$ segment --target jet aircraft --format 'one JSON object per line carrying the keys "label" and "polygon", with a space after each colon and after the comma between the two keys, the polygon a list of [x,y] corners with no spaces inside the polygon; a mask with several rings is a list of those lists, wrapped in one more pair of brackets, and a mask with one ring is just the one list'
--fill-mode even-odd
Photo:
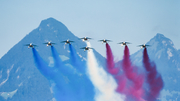
{"label": "jet aircraft", "polygon": [[113,41],[104,39],[102,40],[98,40],[103,42],[101,43],[103,44],[104,43],[111,42]]}
{"label": "jet aircraft", "polygon": [[75,41],[70,41],[69,39],[65,41],[60,42],[63,43],[65,42],[65,46],[67,44],[72,44],[70,43]]}
{"label": "jet aircraft", "polygon": [[33,48],[37,46],[38,45],[35,45],[31,43],[29,44],[24,45],[29,47],[28,48],[30,48],[30,47]]}
{"label": "jet aircraft", "polygon": [[138,45],[138,47],[145,48],[148,46],[149,46],[151,45],[141,44],[143,45]]}
{"label": "jet aircraft", "polygon": [[79,38],[82,39],[84,41],[86,41],[90,39],[93,39],[88,37],[82,37],[84,38]]}
{"label": "jet aircraft", "polygon": [[121,42],[117,44],[121,44],[121,46],[125,45],[126,46],[128,44],[132,44],[129,42]]}
{"label": "jet aircraft", "polygon": [[84,51],[91,49],[94,49],[90,47],[83,47],[79,49],[84,49]]}
{"label": "jet aircraft", "polygon": [[47,44],[47,48],[49,46],[51,46],[56,43],[48,42],[47,42],[42,44]]}

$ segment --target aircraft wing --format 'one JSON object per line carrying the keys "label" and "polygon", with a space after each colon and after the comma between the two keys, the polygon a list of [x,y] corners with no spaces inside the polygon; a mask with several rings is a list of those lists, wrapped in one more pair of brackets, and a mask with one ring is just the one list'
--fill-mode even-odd
{"label": "aircraft wing", "polygon": [[97,40],[100,41],[109,41],[105,39],[106,40],[102,39],[104,40]]}
{"label": "aircraft wing", "polygon": [[140,47],[144,45],[139,45],[136,47]]}
{"label": "aircraft wing", "polygon": [[152,46],[150,45],[144,45],[147,46]]}
{"label": "aircraft wing", "polygon": [[100,41],[105,41],[103,40],[97,40]]}
{"label": "aircraft wing", "polygon": [[104,40],[107,41],[111,42],[111,40]]}
{"label": "aircraft wing", "polygon": [[79,48],[81,49],[85,49],[87,47],[81,47],[83,48]]}
{"label": "aircraft wing", "polygon": [[119,44],[123,44],[123,42],[119,42],[121,43],[117,43]]}
{"label": "aircraft wing", "polygon": [[44,43],[42,44],[48,44],[48,42]]}
{"label": "aircraft wing", "polygon": [[[86,37],[86,39],[91,39],[93,38]],[[85,39],[85,37],[81,38],[79,39]]]}
{"label": "aircraft wing", "polygon": [[68,41],[71,42],[75,42],[73,41]]}
{"label": "aircraft wing", "polygon": [[61,43],[68,42],[66,41],[61,41]]}
{"label": "aircraft wing", "polygon": [[31,44],[26,44],[23,46],[29,46]]}
{"label": "aircraft wing", "polygon": [[126,42],[126,44],[132,44],[130,42]]}

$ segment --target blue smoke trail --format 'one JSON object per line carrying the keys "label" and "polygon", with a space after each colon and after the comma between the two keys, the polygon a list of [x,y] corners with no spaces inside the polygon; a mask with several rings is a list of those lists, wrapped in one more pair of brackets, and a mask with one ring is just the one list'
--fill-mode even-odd
{"label": "blue smoke trail", "polygon": [[54,59],[54,63],[55,63],[54,67],[63,73],[67,75],[69,75],[73,73],[74,71],[72,69],[67,66],[65,66],[65,65],[61,59],[60,58],[58,53],[54,47],[52,45],[51,47],[52,55]]}
{"label": "blue smoke trail", "polygon": [[[55,64],[54,67],[49,67],[47,63],[43,60],[35,49],[36,48],[32,48],[34,60],[36,65],[39,70],[50,82],[52,86],[53,93],[57,101],[93,101],[94,99],[94,89],[92,84],[88,78],[87,77],[85,72],[78,73],[74,72],[72,68],[70,68],[64,64],[63,63],[54,47],[51,47],[52,52],[55,62],[54,60]],[[82,68],[85,70],[86,65],[81,65],[80,60],[76,54],[73,55],[71,54],[72,59],[70,60],[75,59],[79,62],[77,64],[70,62],[76,68]],[[75,53],[75,50],[73,50],[73,53]],[[84,63],[82,62],[82,64],[86,64]]]}
{"label": "blue smoke trail", "polygon": [[70,63],[75,67],[77,67],[75,68],[79,70],[79,71],[84,73],[86,68],[86,61],[81,61],[81,58],[77,55],[76,51],[72,45],[70,44],[69,43],[70,57]]}
{"label": "blue smoke trail", "polygon": [[94,87],[92,83],[86,73],[87,65],[86,61],[81,61],[81,59],[76,52],[75,48],[70,44],[69,43],[70,57],[70,63],[73,67],[77,69],[77,72],[80,72],[82,76],[81,77],[81,88],[82,86],[81,90],[82,89],[81,93],[83,93],[84,97],[86,100],[87,101],[93,101],[94,99],[95,92],[94,91]]}
{"label": "blue smoke trail", "polygon": [[65,76],[58,70],[54,68],[50,67],[48,67],[47,63],[43,62],[45,61],[43,60],[35,49],[36,48],[32,48],[34,60],[37,67],[42,74],[50,81],[51,85],[53,85],[52,89],[56,100],[59,101],[79,101],[76,96],[74,96],[75,94],[71,91],[74,89],[72,89],[66,76]]}
{"label": "blue smoke trail", "polygon": [[[59,95],[63,95],[68,97],[67,98],[66,100],[63,99],[62,101],[93,101],[93,91],[92,86],[90,81],[88,82],[89,79],[86,77],[85,73],[81,73],[74,68],[75,67],[78,65],[73,65],[74,63],[73,64],[72,62],[73,67],[68,66],[64,64],[60,58],[58,53],[54,47],[52,45],[51,49],[55,64],[56,65],[54,65],[57,70],[64,78],[64,82],[67,84],[62,87],[66,86],[65,91],[63,89],[63,91],[61,90],[62,86],[59,78],[54,78],[57,86],[54,90],[56,93],[56,95],[55,95],[57,99],[59,99],[61,98],[57,96]],[[70,63],[71,65],[71,62]]]}
{"label": "blue smoke trail", "polygon": [[35,63],[40,72],[48,79],[52,78],[53,75],[54,77],[53,73],[54,75],[53,70],[52,68],[48,66],[49,65],[44,62],[46,61],[43,61],[41,57],[40,57],[38,53],[35,49],[36,48],[32,48],[32,49],[34,60]]}

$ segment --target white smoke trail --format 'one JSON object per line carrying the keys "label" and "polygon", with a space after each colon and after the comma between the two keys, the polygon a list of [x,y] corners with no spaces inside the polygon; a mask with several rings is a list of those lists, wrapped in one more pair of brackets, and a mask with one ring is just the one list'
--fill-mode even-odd
{"label": "white smoke trail", "polygon": [[[88,54],[87,63],[88,66],[87,70],[89,77],[95,87],[95,100],[98,101],[124,101],[125,97],[125,96],[118,93],[116,91],[117,86],[118,86],[116,82],[111,75],[106,72],[102,67],[98,66],[98,64],[93,52],[93,50],[91,50],[86,53]],[[91,46],[89,42],[87,42],[87,46],[89,47]]]}

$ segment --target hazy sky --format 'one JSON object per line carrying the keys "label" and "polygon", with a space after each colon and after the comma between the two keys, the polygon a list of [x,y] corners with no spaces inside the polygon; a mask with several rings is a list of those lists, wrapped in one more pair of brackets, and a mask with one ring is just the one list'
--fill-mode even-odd
{"label": "hazy sky", "polygon": [[0,53],[0,58],[6,53],[26,35],[34,29],[38,27],[41,21],[50,17],[53,17],[67,26],[69,30],[77,36],[82,37],[86,36],[94,38],[91,42],[93,47],[100,53],[105,57],[105,46],[96,41],[105,38],[112,40],[113,42],[109,43],[112,49],[116,59],[121,59],[123,55],[123,49],[125,49],[116,43],[123,41],[128,41],[132,43],[129,47],[131,54],[135,52],[141,48],[136,47],[137,45],[146,43],[148,41],[158,33],[162,33],[163,34],[174,42],[176,48],[180,49],[180,0],[117,0],[30,0],[26,1],[22,0],[0,0],[0,38],[1,42]]}

